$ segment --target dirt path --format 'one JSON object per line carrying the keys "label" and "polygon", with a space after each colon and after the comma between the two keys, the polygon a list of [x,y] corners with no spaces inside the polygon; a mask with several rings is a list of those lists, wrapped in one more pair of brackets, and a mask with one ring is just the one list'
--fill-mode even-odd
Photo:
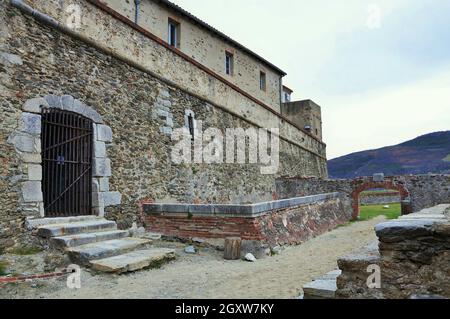
{"label": "dirt path", "polygon": [[221,254],[213,250],[203,250],[200,255],[188,256],[181,251],[184,246],[176,244],[180,258],[160,269],[154,270],[149,270],[122,276],[98,275],[94,276],[84,270],[82,276],[82,288],[78,290],[70,290],[65,287],[65,280],[58,280],[48,281],[36,287],[30,288],[30,283],[22,284],[22,288],[16,287],[15,291],[8,290],[8,297],[43,298],[202,298],[296,298],[300,294],[302,285],[321,275],[336,268],[336,259],[377,239],[373,230],[374,225],[384,220],[384,216],[373,220],[355,223],[348,226],[342,227],[313,239],[299,246],[286,248],[280,255],[259,260],[255,264],[242,261],[226,261],[221,258]]}

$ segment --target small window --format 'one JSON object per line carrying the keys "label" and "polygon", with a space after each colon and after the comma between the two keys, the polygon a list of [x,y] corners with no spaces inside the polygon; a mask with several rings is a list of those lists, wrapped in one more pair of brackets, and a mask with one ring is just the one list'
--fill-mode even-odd
{"label": "small window", "polygon": [[192,140],[194,140],[196,134],[197,126],[196,120],[195,117],[195,113],[191,110],[185,110],[185,127],[187,128]]}
{"label": "small window", "polygon": [[171,19],[169,19],[168,28],[168,42],[170,46],[178,48],[180,47],[180,24],[177,22]]}
{"label": "small window", "polygon": [[232,53],[228,52],[226,52],[225,64],[226,72],[227,75],[233,75],[234,63],[234,56]]}
{"label": "small window", "polygon": [[261,71],[260,74],[260,90],[265,91],[266,91],[266,73],[265,73]]}

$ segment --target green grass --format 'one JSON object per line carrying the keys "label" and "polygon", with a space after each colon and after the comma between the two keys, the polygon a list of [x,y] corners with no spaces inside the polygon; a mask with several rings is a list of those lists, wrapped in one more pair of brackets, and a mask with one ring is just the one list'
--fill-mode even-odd
{"label": "green grass", "polygon": [[369,220],[375,218],[379,216],[385,216],[389,219],[396,219],[401,216],[401,207],[400,203],[396,203],[398,204],[389,204],[389,209],[382,208],[386,205],[373,205],[361,206],[360,209],[360,214],[359,219],[360,221]]}
{"label": "green grass", "polygon": [[450,154],[448,154],[447,157],[444,158],[443,161],[448,162],[450,162]]}

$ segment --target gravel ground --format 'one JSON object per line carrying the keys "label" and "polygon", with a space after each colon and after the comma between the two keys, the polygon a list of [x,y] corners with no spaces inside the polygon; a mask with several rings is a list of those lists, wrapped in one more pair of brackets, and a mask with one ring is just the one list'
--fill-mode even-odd
{"label": "gravel ground", "polygon": [[279,298],[286,299],[298,297],[301,292],[301,287],[316,277],[335,269],[337,259],[375,240],[374,226],[385,220],[384,216],[372,220],[350,224],[315,238],[299,246],[287,247],[279,255],[259,260],[254,263],[242,261],[224,261],[221,253],[213,249],[201,248],[198,255],[188,255],[183,252],[184,244],[172,243],[166,245],[176,248],[179,258],[159,269],[147,270],[125,275],[97,275],[83,270],[81,279],[83,288],[76,290],[66,288],[65,279],[55,279],[36,282],[4,285],[0,287],[0,298],[162,298],[225,298],[260,298],[264,299]]}

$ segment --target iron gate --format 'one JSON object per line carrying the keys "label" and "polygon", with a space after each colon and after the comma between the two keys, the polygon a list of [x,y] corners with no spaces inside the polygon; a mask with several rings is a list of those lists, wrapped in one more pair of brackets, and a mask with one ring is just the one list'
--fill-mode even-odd
{"label": "iron gate", "polygon": [[80,115],[70,112],[52,108],[42,110],[42,145],[43,167],[43,188],[45,217],[92,215],[92,167],[93,137],[93,125],[92,121]]}

